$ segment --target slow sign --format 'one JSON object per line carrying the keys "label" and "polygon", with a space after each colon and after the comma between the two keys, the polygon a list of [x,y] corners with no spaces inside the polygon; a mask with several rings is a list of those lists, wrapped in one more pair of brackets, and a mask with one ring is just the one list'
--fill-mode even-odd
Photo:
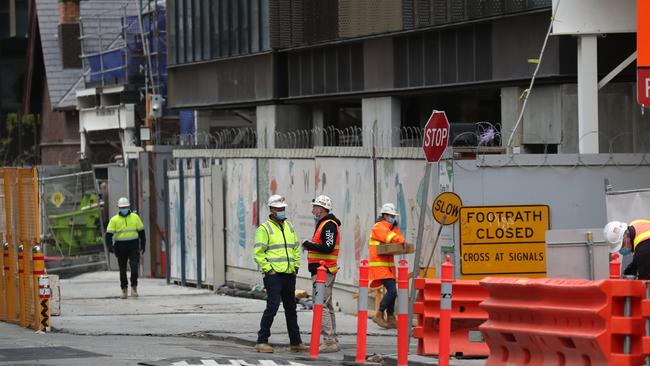
{"label": "slow sign", "polygon": [[461,277],[465,279],[475,279],[487,276],[509,276],[546,277],[546,256],[545,233],[550,227],[550,210],[548,205],[528,205],[526,206],[505,206],[461,207],[460,212],[460,249]]}
{"label": "slow sign", "polygon": [[454,224],[458,219],[460,215],[460,210],[462,206],[462,200],[455,192],[443,192],[436,197],[432,206],[432,213],[435,219],[438,223],[443,224],[443,218],[445,218],[444,225]]}

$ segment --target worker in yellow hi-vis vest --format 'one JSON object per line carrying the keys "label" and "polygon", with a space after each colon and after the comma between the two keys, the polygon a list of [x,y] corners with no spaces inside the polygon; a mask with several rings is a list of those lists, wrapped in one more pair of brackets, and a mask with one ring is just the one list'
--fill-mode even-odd
{"label": "worker in yellow hi-vis vest", "polygon": [[112,253],[114,252],[118,260],[120,275],[120,284],[122,291],[122,299],[128,298],[127,265],[128,261],[131,273],[131,297],[138,297],[137,284],[138,286],[138,269],[141,255],[145,252],[146,239],[144,226],[139,216],[130,210],[130,204],[127,198],[123,197],[118,200],[118,214],[112,217],[108,225],[106,233],[106,245]]}

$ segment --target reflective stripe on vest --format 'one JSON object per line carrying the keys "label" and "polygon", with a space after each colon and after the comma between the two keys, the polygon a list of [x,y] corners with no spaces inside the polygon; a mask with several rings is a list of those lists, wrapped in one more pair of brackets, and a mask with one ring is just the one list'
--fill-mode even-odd
{"label": "reflective stripe on vest", "polygon": [[630,223],[630,226],[634,227],[635,233],[633,244],[634,248],[639,244],[644,241],[650,239],[650,220],[635,220]]}
{"label": "reflective stripe on vest", "polygon": [[283,228],[279,228],[279,224],[268,221],[260,225],[267,231],[268,237],[268,243],[260,242],[255,242],[255,247],[260,247],[264,248],[264,257],[266,261],[272,264],[272,269],[279,273],[295,273],[296,268],[300,264],[298,259],[296,259],[296,250],[300,250],[297,245],[298,241],[295,232],[291,223],[286,220],[281,224]]}
{"label": "reflective stripe on vest", "polygon": [[113,233],[113,242],[120,242],[134,240],[139,238],[138,232],[145,229],[139,217],[136,213],[131,213],[126,216],[115,215],[110,219],[106,232],[109,233]]}
{"label": "reflective stripe on vest", "polygon": [[[340,229],[338,225],[336,225],[337,231],[337,236],[334,249],[331,253],[326,254],[313,250],[308,250],[307,258],[309,264],[318,263],[322,260],[325,262],[324,264],[328,269],[330,273],[335,274],[338,270],[337,262],[339,251],[341,235],[340,234]],[[326,223],[330,222],[337,223],[333,220],[329,219],[320,223],[313,235],[311,242],[317,245],[323,244],[321,237],[321,233]]]}

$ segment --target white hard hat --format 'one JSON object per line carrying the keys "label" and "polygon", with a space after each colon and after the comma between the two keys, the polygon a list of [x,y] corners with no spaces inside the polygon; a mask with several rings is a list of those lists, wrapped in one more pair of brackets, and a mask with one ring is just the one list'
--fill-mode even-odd
{"label": "white hard hat", "polygon": [[319,196],[312,200],[312,205],[319,206],[320,206],[328,210],[328,211],[332,210],[332,203],[331,199],[327,196],[323,195],[319,195]]}
{"label": "white hard hat", "polygon": [[284,208],[288,206],[285,202],[285,198],[283,196],[275,194],[269,197],[268,204],[269,207],[278,208]]}
{"label": "white hard hat", "polygon": [[610,253],[618,252],[621,249],[625,232],[628,226],[626,223],[618,221],[612,221],[605,226],[603,230],[603,234],[605,238],[610,244]]}
{"label": "white hard hat", "polygon": [[118,208],[128,208],[130,207],[130,203],[128,199],[125,197],[120,197],[118,201]]}
{"label": "white hard hat", "polygon": [[397,210],[395,205],[392,203],[385,203],[381,208],[380,214],[388,214],[392,215],[399,216],[399,214]]}

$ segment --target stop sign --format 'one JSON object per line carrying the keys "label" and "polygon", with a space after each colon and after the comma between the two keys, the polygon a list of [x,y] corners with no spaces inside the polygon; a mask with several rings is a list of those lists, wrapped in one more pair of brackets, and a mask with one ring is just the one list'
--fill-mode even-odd
{"label": "stop sign", "polygon": [[424,154],[425,154],[427,162],[438,162],[443,154],[448,144],[450,126],[448,120],[444,111],[438,111],[434,110],[427,122],[424,128],[423,145]]}

